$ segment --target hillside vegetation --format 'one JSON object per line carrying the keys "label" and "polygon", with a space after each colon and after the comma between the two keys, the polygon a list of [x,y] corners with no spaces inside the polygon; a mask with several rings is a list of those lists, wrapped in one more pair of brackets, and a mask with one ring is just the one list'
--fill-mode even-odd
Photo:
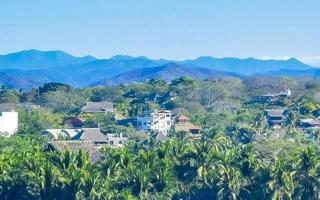
{"label": "hillside vegetation", "polygon": [[[29,91],[25,91],[3,88],[0,93],[0,106],[15,107],[19,112],[19,132],[11,138],[0,138],[0,199],[147,199],[188,199],[192,200],[221,199],[320,199],[319,129],[307,134],[296,125],[299,119],[309,118],[316,119],[320,108],[319,93],[320,81],[312,78],[268,77],[257,76],[244,80],[232,77],[221,77],[198,80],[187,77],[176,78],[169,82],[156,78],[140,83],[124,85],[77,88],[62,83],[49,83]],[[103,159],[95,163],[90,162],[89,155],[84,151],[53,152],[46,147],[47,138],[40,136],[43,130],[49,128],[64,128],[63,121],[67,116],[78,116],[87,101],[110,101],[114,103],[115,111],[106,115],[86,115],[88,123],[98,124],[103,133],[125,133],[129,138],[129,143],[123,148],[111,148],[105,147],[100,151],[105,155]],[[113,115],[120,114],[127,118],[141,116],[144,111],[161,107],[170,110],[175,114],[185,114],[191,118],[192,123],[201,127],[201,134],[198,138],[190,137],[188,133],[170,131],[168,142],[162,142],[156,139],[156,132],[142,133],[131,126],[118,126]],[[287,110],[287,121],[281,130],[285,134],[276,138],[274,129],[270,128],[265,118],[265,109],[282,108]],[[271,103],[258,103],[253,100],[255,96],[282,91],[289,87],[293,94],[288,98]],[[41,105],[36,109],[26,109],[27,104]],[[164,98],[158,99],[153,98],[155,94]]]}

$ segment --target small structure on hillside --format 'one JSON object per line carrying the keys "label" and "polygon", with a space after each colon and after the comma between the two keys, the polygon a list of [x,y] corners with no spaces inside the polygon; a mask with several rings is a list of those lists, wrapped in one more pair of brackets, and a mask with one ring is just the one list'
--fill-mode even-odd
{"label": "small structure on hillside", "polygon": [[8,112],[2,112],[0,116],[0,136],[6,137],[10,137],[11,136],[18,131],[18,112],[13,111],[15,110],[11,110]]}
{"label": "small structure on hillside", "polygon": [[191,134],[199,134],[201,128],[195,125],[190,122],[190,118],[184,115],[179,115],[175,120],[174,126],[173,127],[175,132],[182,131],[189,132]]}
{"label": "small structure on hillside", "polygon": [[253,99],[254,102],[258,103],[262,103],[275,102],[281,99],[289,98],[291,95],[291,90],[285,86],[285,90],[283,93],[283,91],[279,93],[268,94],[257,96],[256,95]]}
{"label": "small structure on hillside", "polygon": [[146,116],[137,118],[137,129],[144,132],[153,131],[160,132],[166,135],[169,131],[171,127],[172,123],[172,112],[168,110],[154,110],[153,112],[146,114]]}
{"label": "small structure on hillside", "polygon": [[127,137],[123,137],[122,134],[117,135],[115,134],[106,134],[101,133],[99,128],[83,128],[79,129],[48,129],[42,133],[45,135],[50,139],[53,140],[68,141],[72,141],[76,142],[77,141],[82,142],[84,141],[89,142],[96,146],[106,145],[114,147],[120,147],[127,143]]}
{"label": "small structure on hillside", "polygon": [[285,110],[281,109],[275,109],[271,110],[266,110],[265,113],[267,120],[269,126],[275,128],[281,127],[281,126],[285,125],[286,119]]}
{"label": "small structure on hillside", "polygon": [[48,146],[48,150],[53,151],[63,152],[67,150],[72,151],[78,152],[80,150],[88,153],[90,158],[91,163],[95,163],[99,161],[103,158],[103,154],[99,151],[99,148],[92,143],[91,142],[81,141],[52,141],[47,144]]}
{"label": "small structure on hillside", "polygon": [[85,106],[83,107],[82,112],[83,113],[102,113],[113,112],[113,104],[114,103],[105,101],[103,102],[87,102]]}
{"label": "small structure on hillside", "polygon": [[77,117],[67,117],[64,121],[64,127],[71,128],[81,128],[84,124],[84,122],[82,121],[83,120]]}
{"label": "small structure on hillside", "polygon": [[311,118],[308,118],[304,119],[300,119],[297,121],[297,125],[298,127],[303,129],[312,128],[319,128],[320,126],[320,122],[317,120]]}

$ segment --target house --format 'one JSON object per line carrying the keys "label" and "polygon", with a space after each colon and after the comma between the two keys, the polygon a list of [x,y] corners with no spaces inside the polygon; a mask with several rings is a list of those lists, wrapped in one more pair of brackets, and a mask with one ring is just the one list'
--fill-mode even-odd
{"label": "house", "polygon": [[82,131],[81,129],[74,129],[68,128],[66,129],[48,129],[42,132],[44,133],[41,133],[47,137],[47,138],[51,140],[66,139],[71,139]]}
{"label": "house", "polygon": [[8,112],[2,112],[0,116],[0,136],[9,137],[15,133],[17,132],[18,128],[18,112],[13,111],[15,110],[11,110]]}
{"label": "house", "polygon": [[89,155],[90,161],[93,163],[95,163],[99,161],[103,158],[103,154],[99,151],[99,148],[92,143],[91,142],[79,141],[52,141],[47,144],[47,149],[51,151],[54,151],[63,152],[67,150],[77,152],[81,150],[88,153]]}
{"label": "house", "polygon": [[83,113],[102,113],[113,112],[113,104],[112,102],[108,102],[104,101],[106,102],[87,102],[85,106],[83,107],[82,112]]}
{"label": "house", "polygon": [[65,117],[64,123],[64,127],[73,128],[81,128],[84,124],[84,122],[82,121],[83,120],[77,117],[67,117],[66,119]]}
{"label": "house", "polygon": [[300,119],[297,121],[297,125],[298,127],[303,129],[312,128],[319,128],[320,126],[320,122],[317,120],[315,120],[311,118],[306,118],[308,119]]}
{"label": "house", "polygon": [[168,110],[154,110],[153,112],[146,114],[146,116],[137,118],[137,129],[144,132],[153,131],[161,132],[162,133],[166,135],[169,131],[171,127],[172,123],[172,112]]}
{"label": "house", "polygon": [[286,121],[286,119],[285,110],[281,109],[275,109],[273,110],[266,110],[265,113],[267,120],[269,126],[272,127],[277,128],[282,126],[285,125]]}
{"label": "house", "polygon": [[257,96],[256,95],[253,99],[253,101],[257,103],[264,103],[273,102],[277,101],[281,99],[288,98],[291,96],[291,91],[290,89],[285,87],[285,91],[283,93],[283,91],[279,93],[269,94]]}
{"label": "house", "polygon": [[177,131],[182,131],[189,132],[191,134],[199,134],[201,128],[195,125],[190,122],[190,118],[184,115],[179,115],[175,120],[175,122],[173,127],[174,131],[179,132]]}
{"label": "house", "polygon": [[114,147],[120,147],[127,143],[127,137],[123,137],[121,133],[119,136],[115,134],[106,134],[101,133],[99,128],[83,128],[79,129],[48,129],[42,133],[45,135],[50,139],[53,140],[66,139],[69,141],[84,141],[89,142],[96,146],[106,145]]}

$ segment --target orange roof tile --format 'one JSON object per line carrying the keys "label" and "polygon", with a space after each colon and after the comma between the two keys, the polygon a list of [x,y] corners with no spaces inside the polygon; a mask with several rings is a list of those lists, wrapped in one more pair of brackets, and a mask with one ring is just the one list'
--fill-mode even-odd
{"label": "orange roof tile", "polygon": [[178,117],[179,122],[180,121],[189,121],[190,119],[190,118],[182,114]]}
{"label": "orange roof tile", "polygon": [[189,129],[195,130],[199,130],[202,129],[198,126],[191,124],[190,126],[189,124]]}

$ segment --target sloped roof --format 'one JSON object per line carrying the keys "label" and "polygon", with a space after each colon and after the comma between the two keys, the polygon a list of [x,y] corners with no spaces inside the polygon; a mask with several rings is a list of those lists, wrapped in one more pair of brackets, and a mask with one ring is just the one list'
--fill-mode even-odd
{"label": "sloped roof", "polygon": [[73,140],[81,140],[85,141],[100,142],[106,142],[108,141],[108,137],[102,133],[101,133],[99,128],[82,128],[80,133],[71,138]]}
{"label": "sloped roof", "polygon": [[59,137],[60,136],[65,137],[69,137],[71,138],[75,136],[81,132],[81,129],[48,129],[44,131],[44,134],[49,135],[51,135],[49,136],[55,139],[58,139]]}
{"label": "sloped roof", "polygon": [[84,150],[82,151],[88,152],[91,162],[95,163],[96,162],[97,162],[103,158],[103,154],[99,152],[98,148],[94,146],[94,144],[90,142],[76,141],[53,141],[48,143],[48,146],[53,149],[60,152],[67,151],[65,150],[75,151]]}
{"label": "sloped roof", "polygon": [[65,126],[66,124],[70,125],[74,127],[81,127],[83,125],[83,121],[80,119],[76,117],[69,117],[65,118],[64,122]]}
{"label": "sloped roof", "polygon": [[177,117],[178,121],[189,121],[190,119],[190,118],[182,114],[180,115],[179,115],[178,119]]}
{"label": "sloped roof", "polygon": [[112,102],[108,102],[104,101],[106,102],[87,102],[87,104],[83,107],[82,111],[85,113],[98,112],[102,112],[109,111],[113,110],[113,104]]}
{"label": "sloped roof", "polygon": [[169,110],[165,110],[159,109],[161,110],[155,110],[154,112],[155,114],[160,113],[171,113],[171,111]]}
{"label": "sloped roof", "polygon": [[278,110],[266,110],[267,115],[271,117],[280,117],[284,116],[284,110],[280,109]]}
{"label": "sloped roof", "polygon": [[190,124],[189,127],[189,129],[196,130],[200,130],[201,128],[200,127],[193,124]]}

